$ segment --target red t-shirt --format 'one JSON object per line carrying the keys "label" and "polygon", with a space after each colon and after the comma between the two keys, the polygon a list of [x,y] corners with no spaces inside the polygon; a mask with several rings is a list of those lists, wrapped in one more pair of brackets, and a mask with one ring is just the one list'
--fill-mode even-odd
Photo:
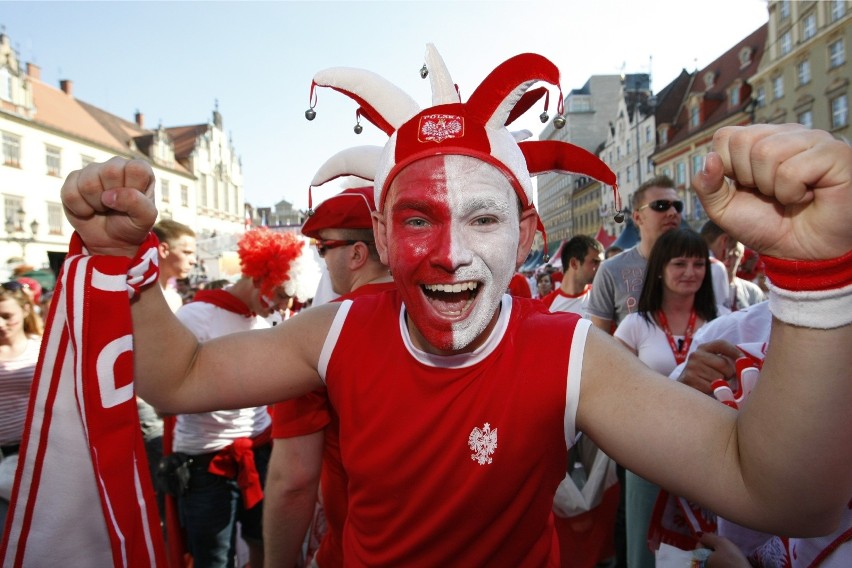
{"label": "red t-shirt", "polygon": [[[338,318],[345,317],[326,368],[325,378],[331,403],[339,411],[341,455],[349,480],[349,508],[343,536],[344,557],[350,566],[481,566],[485,565],[526,566],[560,565],[552,516],[553,495],[565,472],[568,439],[574,440],[574,417],[567,393],[578,393],[584,341],[589,322],[571,313],[549,313],[540,302],[504,296],[500,320],[488,342],[474,353],[447,357],[431,356],[413,349],[409,342],[399,293],[387,293],[359,298],[341,307]],[[576,329],[583,329],[573,346],[572,341]]]}

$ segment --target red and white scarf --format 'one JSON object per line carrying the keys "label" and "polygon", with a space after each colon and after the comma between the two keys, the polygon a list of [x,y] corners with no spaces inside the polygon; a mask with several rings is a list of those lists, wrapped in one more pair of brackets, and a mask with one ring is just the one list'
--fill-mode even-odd
{"label": "red and white scarf", "polygon": [[136,259],[86,255],[78,235],[74,235],[47,322],[47,327],[34,380],[16,477],[0,555],[4,567],[41,566],[109,566],[132,567],[165,566],[163,540],[138,417],[133,384],[133,345],[129,299],[139,287],[156,280],[155,238],[148,239]]}

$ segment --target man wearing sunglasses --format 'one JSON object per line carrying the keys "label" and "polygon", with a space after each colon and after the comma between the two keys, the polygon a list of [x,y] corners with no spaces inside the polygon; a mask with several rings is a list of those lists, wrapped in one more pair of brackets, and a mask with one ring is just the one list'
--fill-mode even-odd
{"label": "man wearing sunglasses", "polygon": [[602,263],[595,277],[587,310],[590,318],[595,326],[608,333],[628,314],[636,310],[642,287],[647,259],[654,244],[661,235],[680,226],[683,203],[679,198],[673,181],[666,176],[658,176],[648,180],[637,189],[632,198],[633,211],[632,217],[641,237],[637,245]]}
{"label": "man wearing sunglasses", "polygon": [[[307,549],[308,555],[314,553],[320,566],[342,565],[341,536],[346,513],[347,483],[340,456],[337,415],[329,404],[326,388],[322,388],[302,397],[274,405],[272,430],[273,444],[264,499],[264,537],[266,566],[297,566],[305,535],[315,515],[319,485],[322,477],[322,511],[327,523],[327,531],[318,535],[318,522],[311,528],[311,544],[320,541],[318,550]],[[333,301],[339,302],[360,296],[393,290],[395,286],[387,268],[381,261],[375,246],[371,216],[375,209],[373,187],[361,187],[346,190],[325,200],[302,226],[302,234],[314,239],[320,257],[325,260],[333,292],[340,296]]]}

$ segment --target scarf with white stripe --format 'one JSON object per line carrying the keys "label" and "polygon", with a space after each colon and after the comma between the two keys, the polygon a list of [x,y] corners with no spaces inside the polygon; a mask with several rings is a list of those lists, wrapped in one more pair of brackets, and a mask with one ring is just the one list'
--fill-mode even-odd
{"label": "scarf with white stripe", "polygon": [[100,566],[132,567],[165,566],[163,540],[137,412],[133,383],[133,343],[129,300],[138,288],[157,279],[156,239],[149,237],[135,260],[123,257],[87,256],[78,235],[74,235],[51,308],[39,361],[33,383],[28,414],[0,557],[4,567],[51,566],[83,567]]}

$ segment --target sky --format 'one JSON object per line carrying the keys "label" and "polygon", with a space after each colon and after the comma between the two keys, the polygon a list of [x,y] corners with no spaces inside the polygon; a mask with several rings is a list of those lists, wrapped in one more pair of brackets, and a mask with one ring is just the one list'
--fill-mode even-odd
{"label": "sky", "polygon": [[[57,88],[61,79],[72,80],[75,97],[130,121],[139,110],[149,128],[208,123],[216,104],[242,164],[246,200],[256,207],[267,207],[285,199],[300,209],[307,209],[307,188],[315,172],[328,157],[345,148],[365,144],[383,145],[388,136],[368,123],[360,136],[354,133],[356,103],[331,89],[319,89],[316,120],[306,121],[311,79],[316,72],[333,66],[357,67],[373,71],[402,88],[424,108],[431,103],[430,83],[419,78],[426,44],[434,43],[465,100],[494,67],[515,54],[534,51],[552,60],[560,70],[563,94],[583,86],[592,75],[650,72],[653,92],[661,90],[681,72],[703,68],[768,20],[766,0],[591,0],[413,1],[123,2],[0,2],[0,26],[23,61],[40,65],[42,81]],[[528,129],[537,137],[542,129],[538,105],[511,126]],[[333,182],[313,192],[316,203],[341,189]]]}

